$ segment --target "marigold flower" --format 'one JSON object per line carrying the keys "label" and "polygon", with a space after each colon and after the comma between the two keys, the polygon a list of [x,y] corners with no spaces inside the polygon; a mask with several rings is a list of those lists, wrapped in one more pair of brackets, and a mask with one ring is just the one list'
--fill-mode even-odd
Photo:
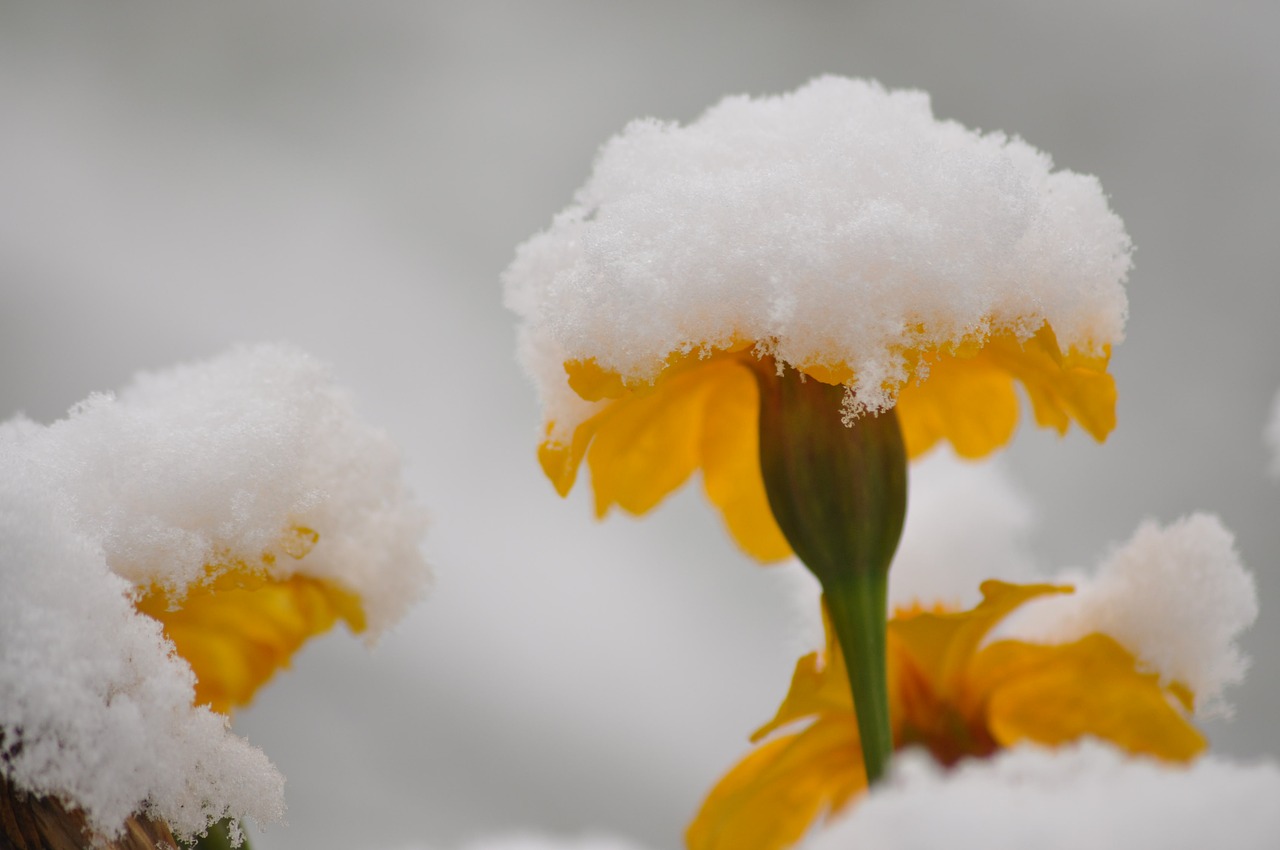
{"label": "marigold flower", "polygon": [[[242,560],[227,560],[205,566],[209,578],[175,599],[160,585],[151,585],[136,601],[137,610],[159,621],[178,652],[196,674],[195,701],[223,713],[249,703],[255,692],[279,669],[287,667],[292,656],[308,639],[331,629],[340,618],[355,633],[364,632],[366,623],[361,598],[338,583],[297,573],[284,577],[273,577],[271,571],[277,555],[267,551],[254,566]],[[285,536],[281,547],[292,560],[301,561],[320,538],[312,529],[296,527]]]}
{"label": "marigold flower", "polygon": [[[137,587],[136,609],[158,620],[197,676],[196,701],[223,712],[245,703],[307,640],[343,620],[356,634],[372,627],[371,640],[401,615],[423,586],[427,571],[416,545],[423,525],[420,509],[406,496],[397,451],[383,434],[359,421],[350,402],[321,365],[300,352],[279,346],[236,349],[220,358],[139,377],[115,402],[91,398],[53,432],[71,442],[57,472],[73,463],[110,473],[97,482],[64,482],[91,521],[107,525],[109,564]],[[74,444],[94,427],[126,438]],[[96,500],[109,491],[116,503],[107,515]]]}
{"label": "marigold flower", "polygon": [[306,640],[342,621],[372,638],[398,618],[423,588],[428,573],[417,546],[423,526],[421,511],[404,486],[398,454],[385,435],[364,424],[324,368],[298,350],[262,345],[138,378],[117,397],[95,395],[75,407],[67,418],[46,427],[21,418],[0,424],[0,563],[6,591],[0,598],[0,785],[51,809],[61,805],[98,837],[115,838],[133,814],[165,821],[182,840],[225,818],[277,819],[283,814],[282,778],[262,753],[231,732],[225,714],[248,699]]}
{"label": "marigold flower", "polygon": [[[1109,636],[1096,632],[1066,644],[1037,644],[1007,639],[983,645],[988,633],[1021,605],[1037,597],[1072,591],[1069,586],[1017,585],[991,581],[983,584],[984,601],[970,611],[902,611],[888,624],[889,691],[895,748],[921,746],[946,766],[969,756],[985,756],[1023,741],[1053,746],[1090,736],[1106,739],[1130,752],[1186,762],[1205,748],[1205,740],[1186,718],[1194,698],[1186,686],[1143,671],[1134,655]],[[687,833],[690,850],[776,850],[797,842],[822,812],[837,813],[866,788],[856,722],[839,645],[829,627],[824,652],[807,655],[798,662],[790,689],[776,716],[752,736],[753,743],[798,720],[813,721],[802,731],[773,738],[738,763],[713,789]]]}
{"label": "marigold flower", "polygon": [[[1223,690],[1242,681],[1248,662],[1236,641],[1258,615],[1256,587],[1236,550],[1233,537],[1215,516],[1194,514],[1163,527],[1147,522],[1100,564],[1094,574],[1067,584],[982,583],[983,601],[967,611],[918,601],[900,609],[887,628],[889,704],[894,746],[926,750],[941,766],[988,755],[1020,743],[1055,746],[1093,736],[1126,751],[1180,764],[1194,757],[1206,744],[1188,716],[1224,713]],[[752,736],[761,745],[727,773],[712,791],[686,835],[691,850],[781,848],[796,842],[819,816],[839,812],[866,789],[859,738],[839,644],[825,617],[825,649],[800,658],[788,693],[775,717]],[[769,737],[785,726],[807,721],[800,731]]]}
{"label": "marigold flower", "polygon": [[601,516],[615,505],[644,514],[700,468],[706,491],[742,548],[763,562],[784,558],[790,551],[769,510],[758,462],[758,392],[750,361],[766,356],[815,380],[844,386],[846,418],[896,407],[909,456],[918,456],[945,439],[964,457],[981,457],[1009,441],[1018,421],[1017,383],[1025,389],[1038,424],[1064,433],[1073,421],[1100,441],[1114,428],[1116,391],[1107,367],[1111,346],[1122,339],[1130,242],[1094,178],[1051,169],[1050,158],[1017,139],[976,133],[934,118],[923,92],[887,91],[873,83],[827,77],[780,98],[727,98],[689,126],[638,120],[603,147],[591,178],[551,227],[522,246],[505,276],[508,303],[521,317],[522,358],[539,386],[547,426],[538,458],[559,493],[567,495],[585,458]]}

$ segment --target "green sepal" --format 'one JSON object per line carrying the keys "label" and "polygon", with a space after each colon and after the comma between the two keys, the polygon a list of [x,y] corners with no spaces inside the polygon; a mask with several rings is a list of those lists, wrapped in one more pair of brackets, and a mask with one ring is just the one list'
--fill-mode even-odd
{"label": "green sepal", "polygon": [[905,522],[908,460],[894,409],[862,416],[848,426],[843,419],[844,388],[809,379],[793,369],[780,371],[772,358],[762,358],[754,367],[760,394],[760,456],[763,481],[775,520],[797,556],[822,584],[825,603],[842,650],[848,672],[868,783],[876,783],[886,772],[894,748],[888,698],[886,645],[888,572]]}
{"label": "green sepal", "polygon": [[779,375],[772,358],[764,358],[754,367],[760,392],[760,456],[763,478],[773,515],[795,553],[825,586],[854,574],[887,572],[898,543],[905,518],[907,486],[906,452],[894,409],[861,416],[849,426],[842,421],[843,387],[825,384],[790,369]]}

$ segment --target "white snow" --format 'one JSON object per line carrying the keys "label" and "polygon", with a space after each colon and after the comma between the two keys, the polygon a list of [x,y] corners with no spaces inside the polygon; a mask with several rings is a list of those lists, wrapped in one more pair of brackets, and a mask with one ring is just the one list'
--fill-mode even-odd
{"label": "white snow", "polygon": [[521,246],[504,276],[507,305],[519,315],[521,359],[538,384],[547,417],[562,440],[589,411],[567,391],[563,362],[590,359],[634,382],[655,379],[671,353],[720,348],[739,340],[757,343],[793,367],[848,365],[856,376],[852,402],[856,410],[890,407],[909,372],[903,350],[946,346],[1004,331],[1025,339],[1048,321],[1064,349],[1096,352],[1121,340],[1128,306],[1123,286],[1130,264],[1130,240],[1094,177],[1054,170],[1049,156],[1004,133],[982,134],[934,117],[925,92],[885,89],[875,82],[828,76],[779,97],[728,97],[686,126],[649,119],[634,121],[602,147],[589,180],[547,229]]}
{"label": "white snow", "polygon": [[[399,458],[386,436],[360,422],[326,370],[305,354],[280,345],[236,349],[218,358],[139,377],[118,396],[96,395],[74,407],[68,417],[45,428],[21,417],[0,426],[0,766],[0,774],[21,790],[58,798],[84,811],[92,829],[114,835],[130,814],[144,812],[165,819],[178,836],[191,836],[222,816],[271,822],[283,815],[283,779],[263,753],[232,733],[224,716],[193,706],[194,675],[163,635],[159,623],[133,608],[137,589],[155,581],[178,598],[214,564],[240,557],[281,578],[296,571],[337,582],[361,597],[374,635],[399,616],[423,588],[428,573],[418,549],[423,516],[402,485]],[[260,559],[285,547],[281,536],[296,525],[316,530],[319,543],[303,558]]]}

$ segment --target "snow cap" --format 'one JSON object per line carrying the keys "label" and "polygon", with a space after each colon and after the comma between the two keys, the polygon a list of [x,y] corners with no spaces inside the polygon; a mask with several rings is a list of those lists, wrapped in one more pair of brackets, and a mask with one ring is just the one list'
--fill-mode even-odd
{"label": "snow cap", "polygon": [[546,416],[562,439],[590,412],[566,387],[564,362],[589,359],[631,381],[654,380],[671,354],[755,343],[791,366],[844,364],[857,376],[852,400],[855,410],[889,408],[910,372],[908,352],[960,344],[1005,331],[1025,340],[1048,321],[1062,348],[1096,354],[1121,340],[1128,306],[1122,284],[1130,267],[1130,240],[1094,177],[1054,170],[1050,157],[1014,136],[976,132],[933,116],[927,93],[887,89],[872,81],[826,76],[780,97],[727,97],[687,126],[650,119],[635,120],[600,149],[591,177],[547,230],[522,245],[504,276],[507,305],[521,317],[521,359],[539,385]]}
{"label": "snow cap", "polygon": [[1058,580],[1076,585],[1075,594],[1045,598],[1028,603],[1016,614],[1004,636],[1063,644],[1097,631],[1109,635],[1135,655],[1144,667],[1159,673],[1166,682],[1180,682],[1195,692],[1197,712],[1202,715],[1230,714],[1230,706],[1221,698],[1226,687],[1242,683],[1249,663],[1237,641],[1258,616],[1256,583],[1241,561],[1230,532],[1215,515],[1193,514],[1164,527],[1150,521],[1141,525],[1130,540],[1103,561],[1092,576],[1062,574]]}
{"label": "snow cap", "polygon": [[[399,457],[387,437],[359,421],[349,400],[323,367],[302,352],[283,346],[239,347],[221,357],[139,377],[118,396],[95,395],[73,408],[67,418],[45,427],[19,417],[0,426],[0,775],[22,791],[55,797],[84,811],[91,829],[114,836],[130,814],[143,813],[165,819],[178,837],[191,837],[222,816],[277,821],[283,813],[283,779],[261,752],[230,732],[225,717],[193,704],[194,676],[155,621],[133,605],[141,590],[155,583],[178,600],[215,565],[241,558],[279,579],[298,572],[332,582],[358,596],[373,635],[388,626],[422,590],[428,573],[417,547],[424,518],[402,483]],[[315,547],[303,557],[265,557],[288,545],[281,537],[297,526],[317,532]]]}

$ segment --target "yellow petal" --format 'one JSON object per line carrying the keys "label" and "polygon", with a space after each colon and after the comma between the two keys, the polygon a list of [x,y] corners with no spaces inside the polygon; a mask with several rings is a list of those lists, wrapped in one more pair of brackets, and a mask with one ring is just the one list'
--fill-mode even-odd
{"label": "yellow petal", "polygon": [[917,458],[942,439],[949,441],[959,456],[967,458],[981,458],[1007,443],[1015,432],[1019,414],[1019,405],[1012,377],[988,358],[976,356],[967,358],[941,357],[930,362],[928,379],[918,384],[909,384],[900,391],[897,406],[908,457]]}
{"label": "yellow petal", "polygon": [[[555,421],[547,422],[545,429],[548,436],[539,446],[538,459],[542,469],[561,497],[567,496],[576,480],[578,470],[588,448],[599,429],[610,416],[612,405],[605,405],[594,415],[576,426],[568,443],[551,437],[555,430]],[[594,359],[568,361],[564,365],[569,385],[586,401],[600,401],[623,398],[630,391],[618,373],[604,368]]]}
{"label": "yellow petal", "polygon": [[[138,611],[159,621],[180,656],[189,663],[196,677],[195,704],[209,704],[214,710],[225,713],[235,706],[248,704],[256,690],[279,669],[288,666],[291,657],[307,639],[328,630],[341,618],[356,633],[363,631],[366,624],[360,598],[332,582],[303,575],[273,579],[266,570],[276,561],[276,553],[266,552],[254,566],[241,559],[227,558],[205,567],[209,579],[188,589],[184,597],[174,598],[162,587],[152,586],[134,603]],[[306,557],[319,538],[313,530],[296,525],[278,540],[277,551],[296,560]]]}
{"label": "yellow petal", "polygon": [[584,400],[593,401],[618,398],[625,394],[628,389],[618,372],[602,368],[594,358],[584,360],[574,360],[565,362],[564,367],[570,387]]}
{"label": "yellow petal", "polygon": [[718,507],[732,536],[746,552],[765,563],[787,558],[792,552],[771,514],[759,468],[758,429],[758,393],[753,375],[731,351],[700,359],[691,355],[676,358],[654,385],[626,388],[616,374],[599,369],[593,361],[565,364],[576,390],[591,397],[608,400],[601,410],[576,428],[568,444],[548,439],[538,448],[542,469],[563,497],[571,490],[584,455],[591,469],[597,514],[602,516],[614,503],[635,514],[646,513],[701,466],[708,498]]}
{"label": "yellow petal", "polygon": [[[538,448],[538,457],[541,467],[561,497],[567,496],[576,480],[577,472],[588,448],[596,433],[611,415],[612,405],[605,405],[600,411],[575,427],[569,443],[551,437],[555,430],[555,421],[548,422],[545,429],[548,436]],[[594,359],[583,361],[569,361],[564,364],[570,386],[585,400],[594,401],[620,398],[628,392],[619,373],[603,369]]]}
{"label": "yellow petal", "polygon": [[1005,640],[987,648],[975,676],[988,682],[987,720],[993,736],[1005,747],[1026,739],[1051,746],[1091,736],[1107,740],[1134,754],[1145,754],[1183,762],[1200,753],[1207,745],[1202,735],[1188,722],[1174,695],[1161,685],[1157,674],[1139,672],[1135,657],[1108,636],[1095,633],[1067,645],[1043,646]]}
{"label": "yellow petal", "polygon": [[1021,382],[1027,391],[1038,424],[1065,433],[1071,420],[1075,420],[1098,441],[1103,441],[1115,427],[1117,394],[1113,377],[1107,371],[1109,351],[1097,356],[1073,351],[1063,354],[1051,327],[1046,322],[1033,337],[1022,344],[1009,335],[993,338],[985,348],[988,358]]}
{"label": "yellow petal", "polygon": [[993,627],[1011,612],[1029,600],[1047,594],[1071,592],[1071,588],[1049,585],[1017,585],[991,580],[981,584],[984,600],[972,610],[952,613],[923,613],[905,618],[896,618],[888,624],[889,636],[939,694],[948,694],[954,691],[982,641]]}
{"label": "yellow petal", "polygon": [[778,738],[753,751],[725,775],[711,792],[685,834],[688,850],[779,850],[797,842],[824,811],[835,812],[866,787],[855,721],[851,715],[823,717],[801,733]]}
{"label": "yellow petal", "polygon": [[[575,482],[577,473],[588,446],[604,418],[608,413],[608,408],[582,423],[576,428],[568,445],[548,438],[539,446],[538,453],[539,462],[545,474],[553,484],[561,497],[567,496]],[[554,431],[555,422],[549,422],[546,429],[548,434]]]}
{"label": "yellow petal", "polygon": [[851,712],[853,706],[847,672],[837,638],[824,602],[822,606],[825,646],[823,653],[808,653],[797,662],[789,690],[774,718],[753,733],[750,740],[754,742],[761,740],[773,731],[797,720],[829,713]]}
{"label": "yellow petal", "polygon": [[280,581],[242,575],[235,578],[236,587],[224,581],[192,589],[177,610],[168,610],[162,595],[145,598],[137,604],[140,611],[158,619],[180,655],[188,662],[197,678],[195,704],[206,704],[223,713],[249,702],[256,690],[280,668],[287,667],[293,654],[311,637],[330,629],[340,617],[356,632],[364,630],[364,616],[357,597],[326,581],[298,575]]}
{"label": "yellow petal", "polygon": [[761,474],[759,447],[759,391],[751,369],[732,360],[727,360],[720,364],[705,366],[716,373],[707,377],[713,384],[707,397],[701,449],[705,490],[710,501],[718,507],[732,536],[748,554],[765,563],[783,559],[791,555],[791,549],[773,517]]}
{"label": "yellow petal", "polygon": [[[735,539],[751,554],[766,563],[790,554],[768,507],[758,469],[758,424],[753,380],[728,369],[749,355],[750,342],[736,339],[724,348],[700,347],[670,353],[653,385],[629,381],[591,359],[568,361],[564,366],[570,387],[584,399],[603,403],[598,413],[577,426],[568,442],[548,439],[538,448],[541,465],[561,496],[570,492],[584,455],[591,467],[598,515],[603,515],[614,503],[637,515],[648,511],[704,464],[708,497],[720,509]],[[1099,355],[1061,351],[1052,328],[1046,323],[1025,342],[1010,332],[968,339],[940,350],[909,350],[904,353],[912,374],[928,374],[924,380],[899,388],[896,401],[909,456],[917,457],[945,438],[962,457],[981,458],[1009,441],[1020,416],[1014,380],[1025,386],[1038,424],[1064,433],[1073,419],[1100,441],[1115,427],[1115,380],[1107,372],[1108,350]],[[801,366],[808,375],[824,382],[850,384],[857,379],[845,363],[812,363]]]}
{"label": "yellow petal", "polygon": [[684,370],[663,377],[648,391],[637,390],[611,402],[598,423],[586,455],[592,478],[597,515],[603,516],[614,503],[634,514],[646,513],[686,480],[699,465],[706,401],[721,363],[708,363],[700,368]]}
{"label": "yellow petal", "polygon": [[[543,446],[544,467],[558,486],[567,489],[584,450],[591,471],[597,514],[602,516],[614,503],[635,514],[644,514],[685,481],[695,469],[710,464],[708,489],[727,506],[725,520],[750,553],[772,561],[789,554],[773,521],[758,470],[756,393],[749,371],[739,361],[741,346],[705,357],[689,354],[673,355],[667,367],[654,384],[627,388],[576,430],[571,446]],[[622,383],[606,373],[596,374],[577,364],[574,373],[594,391],[613,394]]]}

